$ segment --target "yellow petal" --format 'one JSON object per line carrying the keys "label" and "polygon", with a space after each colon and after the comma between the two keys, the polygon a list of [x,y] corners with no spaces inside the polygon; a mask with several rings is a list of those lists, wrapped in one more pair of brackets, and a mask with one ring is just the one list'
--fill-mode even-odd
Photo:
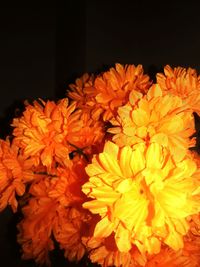
{"label": "yellow petal", "polygon": [[114,226],[112,222],[109,221],[107,216],[104,217],[104,218],[99,221],[96,225],[94,232],[94,237],[99,237],[103,238],[107,237],[111,234],[113,230],[113,226]]}
{"label": "yellow petal", "polygon": [[148,100],[153,99],[151,98],[162,96],[162,90],[159,84],[153,84],[149,90],[148,89],[147,98]]}
{"label": "yellow petal", "polygon": [[145,160],[144,155],[140,148],[136,149],[132,152],[132,154],[130,164],[133,174],[134,175],[135,175],[140,172],[145,168]]}
{"label": "yellow petal", "polygon": [[119,250],[119,251],[124,252],[128,252],[131,248],[131,236],[129,231],[120,224],[119,225],[116,232],[115,237],[116,243]]}
{"label": "yellow petal", "polygon": [[140,127],[140,126],[144,126],[148,124],[149,122],[149,118],[147,114],[144,110],[140,109],[137,109],[133,111],[132,114],[132,119],[135,124]]}
{"label": "yellow petal", "polygon": [[83,208],[89,209],[93,214],[103,214],[107,212],[107,208],[105,203],[97,200],[91,200],[93,201],[89,201],[82,204]]}
{"label": "yellow petal", "polygon": [[133,152],[131,148],[132,147],[127,146],[123,148],[122,149],[120,155],[120,166],[124,176],[127,177],[131,177],[132,175],[132,170],[130,166],[130,162],[132,153]]}
{"label": "yellow petal", "polygon": [[147,150],[146,157],[146,167],[151,169],[156,168],[160,169],[162,166],[163,156],[162,149],[160,145],[156,143],[151,143]]}

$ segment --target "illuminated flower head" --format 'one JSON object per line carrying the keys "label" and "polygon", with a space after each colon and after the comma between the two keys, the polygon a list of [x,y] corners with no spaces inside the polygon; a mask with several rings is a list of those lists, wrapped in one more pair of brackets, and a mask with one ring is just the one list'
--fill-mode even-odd
{"label": "illuminated flower head", "polygon": [[116,115],[118,107],[122,106],[128,102],[129,94],[134,90],[142,93],[146,93],[149,88],[151,84],[148,76],[143,74],[143,69],[142,65],[135,66],[133,65],[126,65],[124,66],[120,64],[115,64],[115,68],[111,68],[109,71],[105,72],[101,75],[100,75],[95,79],[94,86],[97,94],[95,98],[97,103],[102,107],[103,111],[103,121],[109,120]]}
{"label": "illuminated flower head", "polygon": [[187,110],[187,106],[183,105],[182,99],[176,96],[168,95],[163,96],[162,92],[159,86],[152,86],[147,95],[137,100],[135,99],[134,105],[130,104],[123,106],[118,109],[118,117],[113,123],[114,127],[109,129],[109,132],[114,133],[113,139],[119,146],[132,145],[143,142],[150,143],[155,142],[169,148],[175,159],[179,160],[184,157],[187,152],[188,154],[188,148],[195,146],[195,138],[190,138],[195,131],[194,120],[193,114]]}
{"label": "illuminated flower head", "polygon": [[132,245],[136,245],[141,253],[158,254],[162,244],[166,244],[174,250],[177,250],[183,247],[183,236],[187,233],[189,226],[186,220],[187,216],[194,214],[199,210],[198,203],[195,199],[194,193],[196,188],[193,180],[193,176],[197,168],[195,163],[189,157],[178,163],[174,162],[171,155],[168,150],[156,143],[153,143],[146,147],[145,143],[136,145],[132,148],[128,146],[120,148],[115,144],[111,142],[107,142],[103,152],[95,156],[91,164],[86,167],[86,171],[90,178],[88,182],[83,185],[82,190],[88,197],[94,199],[83,204],[83,207],[89,209],[92,213],[101,215],[101,219],[96,225],[94,232],[94,237],[99,237],[104,238],[114,233],[116,244],[120,252],[127,252],[131,250]]}
{"label": "illuminated flower head", "polygon": [[[81,186],[76,183],[76,179],[81,178],[82,177],[75,178],[75,172],[73,175],[69,170],[67,174],[65,170],[58,170],[56,174],[59,177],[45,177],[31,185],[29,192],[31,196],[27,205],[22,208],[24,218],[18,225],[19,234],[18,235],[18,241],[22,246],[23,256],[22,254],[23,259],[35,259],[36,263],[50,265],[49,252],[54,249],[54,244],[52,234],[58,243],[59,241],[60,248],[65,250],[64,256],[70,260],[80,260],[86,252],[85,248],[81,241],[82,236],[86,233],[86,229],[88,228],[87,223],[90,218],[90,216],[87,211],[82,209],[80,203],[83,203],[84,196],[80,191]],[[76,184],[75,188],[73,188],[75,182]]]}
{"label": "illuminated flower head", "polygon": [[5,141],[0,139],[0,210],[3,210],[7,205],[11,205],[13,211],[15,212],[17,211],[18,203],[16,199],[16,195],[21,196],[25,193],[25,184],[34,180],[35,175],[31,168],[33,164],[32,159],[27,159],[21,154],[19,149],[14,143],[10,143],[8,139]]}
{"label": "illuminated flower head", "polygon": [[70,84],[69,86],[70,90],[67,94],[67,96],[76,102],[78,108],[82,109],[84,112],[85,113],[90,113],[90,111],[94,108],[95,102],[94,97],[95,99],[96,93],[96,92],[94,89],[94,75],[90,75],[87,73],[84,74],[79,78],[76,79],[75,84]]}
{"label": "illuminated flower head", "polygon": [[87,238],[85,242],[84,241],[86,247],[89,252],[89,257],[92,263],[97,263],[103,266],[107,267],[111,266],[120,267],[137,267],[144,266],[146,261],[144,257],[143,258],[141,254],[135,246],[131,251],[126,252],[122,252],[118,250],[113,234],[111,234],[111,235],[105,238],[94,237],[88,238]]}
{"label": "illuminated flower head", "polygon": [[197,112],[200,116],[200,75],[198,75],[195,69],[189,68],[188,69],[181,67],[177,67],[173,68],[168,65],[167,64],[164,68],[164,75],[163,73],[159,73],[155,76],[157,77],[157,82],[161,87],[165,94],[171,94],[176,95],[180,97],[189,105],[192,110],[192,111]]}
{"label": "illuminated flower head", "polygon": [[27,105],[22,117],[14,119],[12,125],[14,127],[13,134],[15,137],[15,142],[18,146],[24,150],[24,155],[27,157],[34,157],[49,169],[53,166],[55,160],[63,165],[68,166],[69,164],[69,159],[70,147],[68,142],[73,143],[73,139],[74,137],[82,127],[82,122],[78,120],[80,116],[80,112],[74,112],[77,105],[73,104],[68,106],[68,99],[62,99],[57,104],[52,101],[46,101],[48,102],[41,101],[41,103],[35,101],[33,105]]}
{"label": "illuminated flower head", "polygon": [[44,101],[39,99],[31,104],[26,102],[24,111],[20,117],[13,119],[11,135],[5,140],[0,140],[0,212],[9,204],[14,212],[19,211],[24,217],[19,223],[17,239],[22,248],[22,259],[35,259],[37,264],[50,266],[50,253],[57,245],[64,253],[64,257],[71,261],[83,261],[88,257],[92,263],[105,267],[200,267],[200,156],[198,152],[198,128],[195,124],[200,111],[200,77],[194,69],[178,67],[174,69],[167,65],[164,69],[164,74],[157,73],[157,83],[152,84],[148,75],[144,75],[142,65],[125,65],[117,64],[108,70],[96,75],[86,73],[72,84],[66,98],[56,101]]}
{"label": "illuminated flower head", "polygon": [[76,84],[69,87],[73,90],[67,94],[69,97],[78,102],[78,106],[82,107],[84,111],[88,112],[94,119],[99,120],[101,114],[103,116],[103,120],[107,121],[117,114],[117,108],[124,104],[128,102],[129,95],[133,90],[142,93],[146,93],[151,84],[148,76],[143,74],[143,69],[142,65],[135,66],[133,65],[126,65],[116,64],[115,67],[99,75],[94,79],[87,74],[83,75],[81,78],[76,80]]}

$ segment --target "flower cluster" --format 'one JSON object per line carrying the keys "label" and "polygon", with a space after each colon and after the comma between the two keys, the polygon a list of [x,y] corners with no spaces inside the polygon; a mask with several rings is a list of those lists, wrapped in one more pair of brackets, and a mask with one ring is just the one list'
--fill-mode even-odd
{"label": "flower cluster", "polygon": [[69,261],[80,261],[85,254],[92,262],[104,267],[114,266],[119,267],[196,267],[200,266],[200,156],[195,149],[197,132],[196,134],[194,114],[200,115],[200,77],[194,69],[180,67],[172,68],[168,65],[164,67],[164,72],[156,75],[157,80],[154,84],[148,75],[144,74],[142,66],[116,64],[115,67],[97,75],[85,74],[70,85],[66,97],[56,102],[39,99],[30,104],[26,102],[24,111],[20,117],[14,118],[12,123],[13,131],[5,140],[0,140],[0,210],[5,209],[9,204],[14,212],[19,212],[23,217],[17,226],[18,232],[17,240],[22,247],[22,259],[34,259],[38,264],[50,266],[50,252],[58,245]]}

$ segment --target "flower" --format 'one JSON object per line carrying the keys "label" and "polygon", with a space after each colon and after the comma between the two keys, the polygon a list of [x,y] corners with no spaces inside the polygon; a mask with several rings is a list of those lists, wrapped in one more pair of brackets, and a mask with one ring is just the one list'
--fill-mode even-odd
{"label": "flower", "polygon": [[70,149],[68,142],[73,143],[74,134],[75,136],[82,126],[79,120],[80,112],[74,112],[77,105],[73,104],[68,106],[68,99],[62,99],[57,104],[52,101],[47,101],[47,103],[41,100],[41,105],[39,102],[35,101],[33,105],[27,105],[22,117],[14,119],[12,125],[14,127],[13,134],[15,137],[15,143],[23,150],[26,157],[30,156],[36,159],[36,165],[40,162],[50,170],[53,166],[54,160],[67,167],[70,163],[69,157]]}
{"label": "flower", "polygon": [[18,242],[21,244],[23,252],[22,259],[30,259],[34,258],[37,263],[50,265],[49,252],[54,249],[54,244],[52,236],[54,236],[55,240],[60,243],[60,248],[65,250],[64,256],[70,260],[80,260],[86,252],[81,240],[85,233],[87,228],[87,221],[91,218],[87,211],[81,208],[81,203],[83,203],[85,197],[81,190],[81,184],[84,180],[83,177],[76,177],[75,169],[62,169],[60,168],[55,170],[53,175],[50,180],[47,174],[44,177],[31,185],[29,192],[30,196],[28,204],[22,208],[24,218],[18,225],[19,234],[18,235]]}
{"label": "flower", "polygon": [[18,118],[14,118],[12,124],[13,130],[5,140],[0,139],[0,211],[10,205],[14,213],[19,211],[22,218],[17,226],[18,230],[17,240],[22,247],[22,259],[34,259],[37,264],[51,266],[51,251],[59,247],[68,261],[82,262],[88,258],[93,263],[106,267],[200,267],[200,156],[198,152],[198,127],[196,118],[200,115],[200,78],[195,69],[165,66],[164,73],[157,73],[157,83],[152,84],[148,75],[144,74],[142,65],[122,65],[118,63],[113,67],[97,75],[85,73],[72,84],[66,98],[55,101],[37,99],[31,104],[26,101],[24,112]]}
{"label": "flower", "polygon": [[199,214],[194,214],[196,215],[189,216],[188,219],[187,219],[190,225],[190,229],[187,234],[184,238],[184,246],[181,250],[175,251],[167,247],[166,246],[161,249],[160,253],[149,258],[147,262],[146,267],[157,267],[155,266],[164,267],[169,267],[167,266],[177,267],[181,266],[186,267],[198,267],[200,264],[200,254],[199,250],[200,242],[200,219]]}
{"label": "flower", "polygon": [[11,143],[8,139],[5,141],[0,139],[0,210],[2,211],[7,205],[11,205],[13,212],[17,212],[18,203],[16,199],[16,195],[21,196],[25,193],[25,184],[32,181],[36,178],[32,169],[31,168],[32,164],[32,159],[28,159],[23,156],[20,152],[18,147],[13,143]]}
{"label": "flower", "polygon": [[145,264],[145,260],[139,252],[137,248],[135,247],[129,252],[122,252],[118,250],[113,234],[111,234],[111,235],[105,238],[101,238],[93,237],[86,239],[85,245],[90,253],[89,252],[89,257],[91,261],[91,262],[100,264],[101,266],[105,266],[105,267],[109,266],[124,267],[135,267],[144,266]]}
{"label": "flower", "polygon": [[163,95],[159,86],[152,86],[146,95],[136,101],[135,105],[128,104],[123,106],[118,109],[118,115],[117,119],[112,121],[114,127],[111,127],[108,131],[114,134],[112,140],[118,144],[119,146],[132,145],[142,142],[152,143],[155,142],[169,148],[171,152],[176,160],[181,160],[188,151],[189,147],[195,146],[195,138],[189,138],[195,133],[194,118],[192,113],[187,110],[187,106],[184,106],[182,99],[176,96],[170,95]]}
{"label": "flower", "polygon": [[142,65],[135,66],[133,65],[126,65],[116,64],[115,68],[111,68],[110,70],[99,75],[94,79],[86,74],[82,77],[76,81],[76,85],[71,85],[70,88],[74,91],[69,92],[68,96],[75,100],[79,102],[79,106],[84,106],[84,109],[92,110],[91,116],[95,119],[99,120],[99,116],[102,115],[104,121],[109,121],[115,114],[116,116],[117,108],[124,104],[128,101],[129,95],[133,90],[143,93],[146,93],[151,84],[148,76],[143,74],[143,69]]}
{"label": "flower", "polygon": [[95,104],[95,100],[96,92],[94,88],[94,79],[95,79],[94,75],[90,75],[87,73],[86,73],[81,76],[81,77],[76,79],[75,84],[70,84],[69,86],[70,90],[67,94],[67,96],[75,102],[78,108],[79,108],[86,114],[92,115],[91,113],[94,108]]}
{"label": "flower", "polygon": [[189,158],[185,158],[180,162],[176,163],[167,149],[156,143],[149,144],[148,146],[144,144],[139,144],[133,147],[127,146],[120,148],[109,140],[105,145],[103,152],[93,158],[93,162],[86,167],[86,171],[90,178],[82,187],[83,191],[88,197],[94,199],[83,204],[83,207],[89,210],[93,213],[101,215],[101,220],[97,223],[94,232],[94,237],[106,238],[112,233],[114,233],[115,241],[119,251],[124,252],[129,252],[134,244],[144,256],[146,252],[153,255],[159,253],[162,244],[166,244],[174,250],[178,250],[183,247],[183,238],[188,232],[189,226],[186,220],[187,216],[197,213],[199,209],[198,204],[193,193],[196,189],[193,177],[197,168],[196,164]]}
{"label": "flower", "polygon": [[105,72],[101,75],[100,75],[95,79],[94,86],[97,93],[95,99],[101,106],[104,111],[103,114],[103,121],[109,120],[116,115],[117,108],[127,103],[130,94],[133,89],[142,93],[146,93],[149,88],[151,84],[148,76],[143,74],[143,69],[142,65],[135,66],[133,65],[126,65],[124,66],[120,64],[115,64],[115,68],[111,68],[109,71]]}
{"label": "flower", "polygon": [[87,236],[87,230],[89,226],[90,216],[90,214],[81,209],[76,208],[74,207],[75,208],[70,208],[66,210],[61,209],[57,210],[58,214],[57,218],[56,216],[53,232],[56,240],[60,245],[60,248],[64,250],[64,256],[70,261],[80,261],[86,252],[86,248],[82,241],[82,239],[86,234]]}
{"label": "flower", "polygon": [[162,249],[159,254],[152,256],[154,257],[149,258],[145,267],[170,267],[168,266],[175,267],[198,267],[199,265],[199,257],[195,257],[192,253],[191,254],[192,250],[189,255],[184,255],[184,254],[183,250],[179,250],[178,252],[173,251],[173,250],[166,247]]}
{"label": "flower", "polygon": [[200,77],[197,73],[195,69],[189,68],[188,69],[181,67],[175,67],[174,69],[168,65],[167,64],[164,68],[164,74],[159,72],[156,76],[157,80],[157,82],[161,87],[165,94],[171,94],[176,95],[182,98],[184,102],[188,104],[192,110],[193,112],[197,112],[200,116]]}

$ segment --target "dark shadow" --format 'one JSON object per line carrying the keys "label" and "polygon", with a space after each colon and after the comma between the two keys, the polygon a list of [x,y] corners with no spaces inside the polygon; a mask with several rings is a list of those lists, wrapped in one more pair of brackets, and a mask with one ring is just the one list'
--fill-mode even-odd
{"label": "dark shadow", "polygon": [[157,66],[153,64],[151,65],[147,68],[147,73],[145,73],[149,75],[151,81],[153,81],[153,83],[156,83],[156,74],[162,72],[163,72],[163,67]]}
{"label": "dark shadow", "polygon": [[82,76],[85,71],[86,44],[86,14],[85,1],[80,1],[77,5],[77,1],[71,0],[60,3],[56,11],[56,40],[55,63],[56,63],[55,70],[55,96],[57,100],[66,96],[66,91],[70,83],[74,83],[76,78]]}
{"label": "dark shadow", "polygon": [[198,113],[193,113],[195,122],[195,126],[196,132],[192,137],[196,137],[196,144],[195,148],[193,148],[190,150],[194,150],[197,151],[200,155],[200,117],[196,114]]}
{"label": "dark shadow", "polygon": [[12,124],[13,119],[21,116],[25,108],[24,104],[24,100],[17,100],[13,102],[13,104],[8,107],[4,112],[3,116],[1,117],[0,118],[0,138],[4,139],[9,135],[11,135],[12,131],[11,122]]}

